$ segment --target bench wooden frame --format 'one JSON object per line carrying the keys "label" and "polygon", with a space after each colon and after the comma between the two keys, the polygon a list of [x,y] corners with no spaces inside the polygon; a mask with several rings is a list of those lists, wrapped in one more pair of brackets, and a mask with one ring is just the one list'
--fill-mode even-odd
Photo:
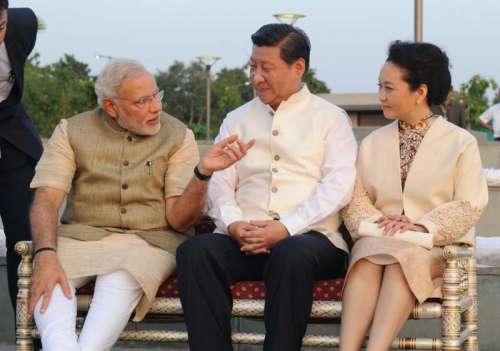
{"label": "bench wooden frame", "polygon": [[[443,298],[440,302],[427,302],[415,307],[411,315],[411,319],[422,319],[441,318],[441,338],[417,338],[397,337],[392,344],[392,349],[419,350],[439,350],[454,351],[458,350],[475,351],[479,350],[478,333],[478,301],[476,277],[476,265],[472,247],[450,245],[445,247],[443,253],[446,263],[442,288]],[[38,333],[28,313],[28,305],[32,271],[32,246],[30,241],[18,242],[15,250],[23,257],[18,269],[18,287],[16,325],[16,351],[33,351],[33,339],[38,337]],[[125,330],[120,336],[120,340],[164,342],[187,342],[187,333],[178,331],[148,330]],[[311,317],[327,321],[337,321],[341,315],[342,305],[341,301],[314,301]],[[233,317],[262,317],[264,309],[264,300],[241,300],[235,299],[232,313]],[[157,298],[148,315],[156,315],[182,317],[182,308],[179,298]],[[306,335],[303,342],[304,346],[327,347],[339,347],[339,336]],[[234,333],[232,337],[234,344],[263,344],[264,334],[240,333]],[[88,311],[91,299],[91,295],[77,295],[78,311]]]}

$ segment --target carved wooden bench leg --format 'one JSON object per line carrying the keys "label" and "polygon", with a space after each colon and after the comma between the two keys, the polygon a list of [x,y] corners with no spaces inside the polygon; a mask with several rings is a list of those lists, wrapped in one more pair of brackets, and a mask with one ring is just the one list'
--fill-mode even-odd
{"label": "carved wooden bench leg", "polygon": [[33,351],[33,324],[32,320],[29,316],[28,310],[29,292],[31,283],[32,271],[32,251],[31,242],[22,241],[24,242],[18,242],[15,247],[16,252],[22,256],[21,262],[18,268],[18,288],[16,312],[16,351]]}
{"label": "carved wooden bench leg", "polygon": [[442,334],[442,350],[449,351],[456,351],[460,350],[461,346],[459,341],[461,332],[461,307],[460,303],[462,295],[461,282],[459,268],[459,264],[457,248],[452,246],[447,246],[444,250],[444,256],[446,260],[446,265],[443,277],[443,285],[442,290],[443,294],[442,307],[442,324],[441,328]]}
{"label": "carved wooden bench leg", "polygon": [[475,351],[479,350],[479,342],[478,335],[479,331],[478,320],[478,303],[477,280],[476,261],[474,257],[470,257],[468,261],[466,268],[467,280],[467,285],[466,287],[467,291],[466,295],[472,300],[472,305],[464,314],[464,321],[465,329],[471,331],[471,335],[465,340],[464,347],[465,351]]}

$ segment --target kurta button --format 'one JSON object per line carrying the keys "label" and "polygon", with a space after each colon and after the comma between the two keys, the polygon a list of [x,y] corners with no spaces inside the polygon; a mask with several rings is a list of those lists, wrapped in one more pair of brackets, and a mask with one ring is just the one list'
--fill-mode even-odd
{"label": "kurta button", "polygon": [[127,211],[125,207],[124,209],[123,206],[120,210],[120,211],[122,214],[126,214]]}
{"label": "kurta button", "polygon": [[275,161],[279,161],[280,160],[280,156],[279,155],[275,155],[274,158]]}
{"label": "kurta button", "polygon": [[276,186],[273,186],[271,189],[272,192],[275,193],[279,190],[278,189]]}
{"label": "kurta button", "polygon": [[273,130],[272,133],[273,136],[277,136],[279,133],[279,131],[277,130]]}
{"label": "kurta button", "polygon": [[268,210],[268,215],[275,220],[280,220],[280,216],[277,212],[270,210],[269,212]]}
{"label": "kurta button", "polygon": [[128,188],[128,184],[122,184],[122,188],[123,190],[127,190]]}
{"label": "kurta button", "polygon": [[132,136],[127,136],[127,141],[132,142],[133,140]]}
{"label": "kurta button", "polygon": [[123,162],[123,166],[128,166],[129,165],[129,161],[128,160],[124,160]]}
{"label": "kurta button", "polygon": [[274,167],[273,166],[272,171],[273,173],[277,173],[278,171],[278,169]]}

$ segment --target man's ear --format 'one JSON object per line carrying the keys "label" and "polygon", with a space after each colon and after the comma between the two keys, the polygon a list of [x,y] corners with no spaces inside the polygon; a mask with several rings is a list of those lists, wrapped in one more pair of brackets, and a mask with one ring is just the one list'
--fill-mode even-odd
{"label": "man's ear", "polygon": [[299,58],[292,64],[294,69],[294,70],[298,76],[303,77],[305,73],[306,67],[305,61],[303,58]]}
{"label": "man's ear", "polygon": [[102,106],[106,113],[113,118],[117,118],[118,116],[118,110],[116,105],[111,99],[105,98],[102,102]]}

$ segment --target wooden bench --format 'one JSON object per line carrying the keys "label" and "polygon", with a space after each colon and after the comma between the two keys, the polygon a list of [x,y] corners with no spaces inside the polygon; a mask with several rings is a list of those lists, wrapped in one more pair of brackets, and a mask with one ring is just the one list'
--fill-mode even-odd
{"label": "wooden bench", "polygon": [[[394,340],[391,348],[410,350],[461,350],[474,351],[478,350],[478,324],[477,307],[478,301],[476,281],[476,265],[472,248],[457,246],[446,246],[443,253],[446,263],[442,287],[443,299],[439,301],[428,301],[415,307],[411,315],[411,319],[430,319],[441,318],[441,338],[421,338],[399,337]],[[28,314],[28,304],[32,270],[32,242],[24,241],[16,244],[16,251],[23,257],[18,270],[19,275],[18,288],[16,326],[16,351],[27,351],[33,349],[33,340],[38,337],[38,332]],[[314,298],[310,320],[338,323],[342,310],[341,293],[343,282],[342,278],[317,282],[314,289]],[[263,317],[265,289],[263,282],[240,282],[231,287],[234,303],[232,313],[233,317],[252,318]],[[176,277],[171,277],[159,288],[157,297],[145,319],[168,322],[174,319],[182,319],[182,308],[178,294]],[[187,333],[182,331],[154,330],[124,330],[119,340],[165,342],[187,342],[188,338]],[[304,346],[327,347],[334,348],[339,346],[339,337],[326,335],[305,335],[303,342]],[[89,308],[92,297],[93,285],[91,284],[77,290],[78,312],[84,314]],[[236,333],[231,336],[235,344],[263,344],[264,334]],[[207,232],[206,223],[198,227],[198,231]]]}

